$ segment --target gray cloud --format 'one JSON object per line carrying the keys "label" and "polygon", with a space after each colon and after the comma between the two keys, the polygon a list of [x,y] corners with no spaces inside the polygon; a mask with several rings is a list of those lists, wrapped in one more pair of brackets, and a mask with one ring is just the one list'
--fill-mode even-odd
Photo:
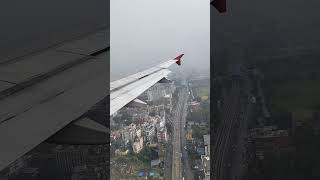
{"label": "gray cloud", "polygon": [[181,53],[185,53],[184,62],[179,71],[192,68],[199,69],[204,69],[209,70],[210,42],[210,13],[209,0],[140,0],[111,0],[111,13],[110,17],[111,31],[110,37],[111,41],[111,80],[117,79],[124,76],[129,75],[135,72],[149,67],[158,63],[174,57]]}

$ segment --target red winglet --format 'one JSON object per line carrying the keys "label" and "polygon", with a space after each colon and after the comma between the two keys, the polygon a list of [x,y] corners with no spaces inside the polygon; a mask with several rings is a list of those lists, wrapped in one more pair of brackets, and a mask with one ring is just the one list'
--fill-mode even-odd
{"label": "red winglet", "polygon": [[212,5],[221,13],[227,12],[226,11],[226,0],[213,0],[212,2],[211,0],[211,5]]}
{"label": "red winglet", "polygon": [[176,62],[180,67],[181,63],[181,59],[184,54],[182,54],[173,59],[177,61]]}

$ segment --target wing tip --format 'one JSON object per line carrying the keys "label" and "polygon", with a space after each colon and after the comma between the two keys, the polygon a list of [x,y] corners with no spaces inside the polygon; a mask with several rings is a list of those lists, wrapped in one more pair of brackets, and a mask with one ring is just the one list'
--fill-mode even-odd
{"label": "wing tip", "polygon": [[184,55],[185,54],[181,54],[175,58],[173,59],[177,61],[176,62],[180,67],[181,63],[181,59]]}
{"label": "wing tip", "polygon": [[225,13],[227,11],[226,6],[226,0],[214,0],[209,3],[214,6],[218,11],[220,13]]}

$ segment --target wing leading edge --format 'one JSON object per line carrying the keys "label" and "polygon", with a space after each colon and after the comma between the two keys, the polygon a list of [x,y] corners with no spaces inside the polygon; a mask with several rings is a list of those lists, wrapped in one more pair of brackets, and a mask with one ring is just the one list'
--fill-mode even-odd
{"label": "wing leading edge", "polygon": [[167,69],[174,63],[181,65],[181,59],[184,54],[182,54],[171,60],[162,63],[156,66],[121,79],[110,83],[110,115],[113,115],[117,111],[129,103],[134,100],[145,91],[158,82],[162,79],[168,76],[171,71]]}

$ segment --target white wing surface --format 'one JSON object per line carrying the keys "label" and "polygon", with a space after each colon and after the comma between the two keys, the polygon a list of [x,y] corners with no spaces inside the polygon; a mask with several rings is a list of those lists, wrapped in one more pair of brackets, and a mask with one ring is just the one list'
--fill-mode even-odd
{"label": "white wing surface", "polygon": [[170,72],[168,69],[171,65],[175,63],[179,65],[181,64],[181,59],[184,54],[182,54],[177,57],[171,60],[167,61],[143,71],[118,80],[114,81],[110,83],[110,115],[113,115],[117,111],[129,103],[134,100],[145,91],[158,82],[162,79],[167,77]]}

